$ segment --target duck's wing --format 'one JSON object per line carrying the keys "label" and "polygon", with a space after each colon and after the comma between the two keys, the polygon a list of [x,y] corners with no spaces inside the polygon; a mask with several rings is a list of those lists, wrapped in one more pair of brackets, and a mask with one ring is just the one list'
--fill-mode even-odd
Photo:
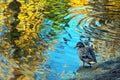
{"label": "duck's wing", "polygon": [[87,56],[92,59],[93,59],[93,61],[97,62],[96,58],[95,53],[93,50],[93,48],[89,47],[86,48],[87,52]]}

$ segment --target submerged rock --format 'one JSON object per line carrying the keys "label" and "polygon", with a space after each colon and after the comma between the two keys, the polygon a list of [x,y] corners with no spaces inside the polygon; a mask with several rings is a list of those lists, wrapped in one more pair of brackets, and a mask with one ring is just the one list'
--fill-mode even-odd
{"label": "submerged rock", "polygon": [[110,60],[103,63],[99,63],[92,67],[93,68],[87,67],[80,67],[77,71],[77,73],[73,79],[69,79],[72,80],[120,80],[120,57],[117,58],[113,60]]}

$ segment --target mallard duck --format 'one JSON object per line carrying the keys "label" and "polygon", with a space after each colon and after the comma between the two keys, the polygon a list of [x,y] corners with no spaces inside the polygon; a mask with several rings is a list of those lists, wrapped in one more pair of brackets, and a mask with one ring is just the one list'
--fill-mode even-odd
{"label": "mallard duck", "polygon": [[83,61],[83,68],[85,66],[85,62],[90,65],[91,68],[91,64],[97,63],[96,57],[94,52],[93,49],[94,48],[89,47],[85,47],[84,43],[82,42],[78,42],[75,47],[75,48],[79,48],[78,49],[79,58]]}

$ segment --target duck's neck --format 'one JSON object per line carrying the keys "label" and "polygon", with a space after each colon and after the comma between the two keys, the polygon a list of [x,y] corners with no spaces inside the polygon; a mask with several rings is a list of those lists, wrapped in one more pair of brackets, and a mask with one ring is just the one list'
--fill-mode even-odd
{"label": "duck's neck", "polygon": [[78,50],[82,50],[86,48],[84,47],[80,47],[82,48],[78,48]]}
{"label": "duck's neck", "polygon": [[78,51],[79,52],[85,52],[86,51],[85,47],[81,47],[83,48],[79,48]]}

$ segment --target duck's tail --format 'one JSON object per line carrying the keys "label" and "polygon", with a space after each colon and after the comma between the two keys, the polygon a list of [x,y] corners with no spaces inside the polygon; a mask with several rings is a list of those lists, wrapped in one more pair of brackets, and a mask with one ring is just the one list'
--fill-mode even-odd
{"label": "duck's tail", "polygon": [[92,64],[95,64],[97,62],[94,61],[92,61],[88,63]]}

